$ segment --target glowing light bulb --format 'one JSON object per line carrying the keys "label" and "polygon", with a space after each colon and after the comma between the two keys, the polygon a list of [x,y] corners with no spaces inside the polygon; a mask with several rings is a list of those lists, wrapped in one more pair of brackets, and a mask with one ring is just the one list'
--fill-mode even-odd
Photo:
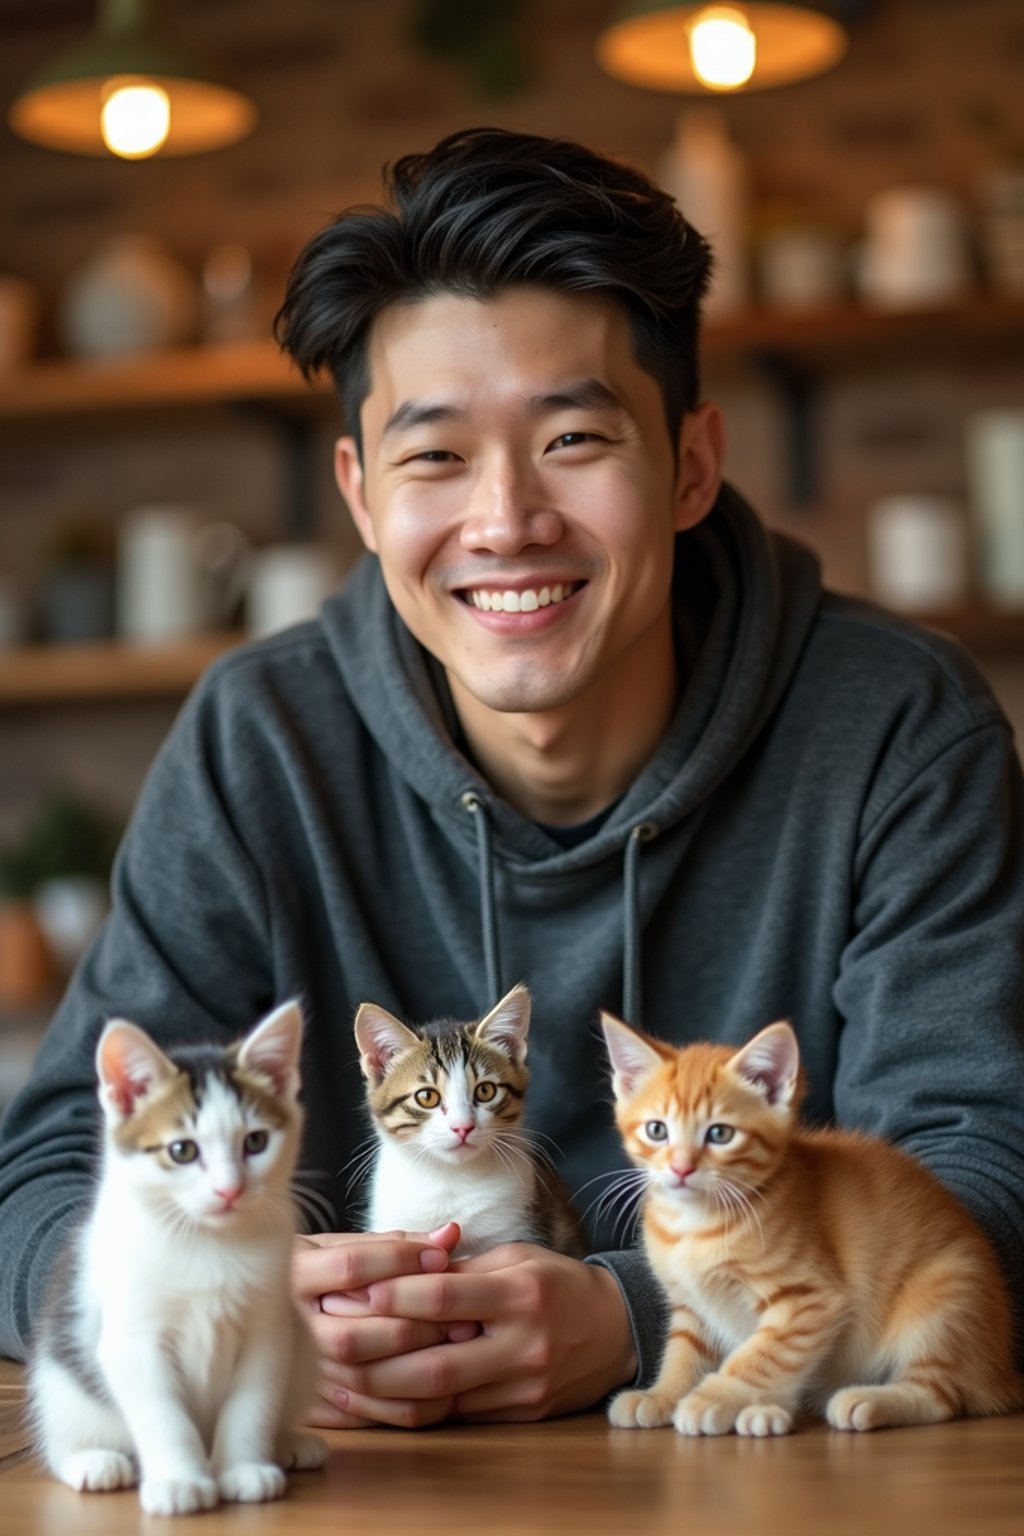
{"label": "glowing light bulb", "polygon": [[700,13],[690,29],[690,47],[692,66],[695,74],[702,83],[712,88],[727,90],[738,88],[747,82],[755,71],[757,47],[756,37],[741,11],[723,7],[709,9]]}
{"label": "glowing light bulb", "polygon": [[104,142],[111,152],[127,159],[145,158],[156,153],[167,140],[170,127],[170,103],[168,95],[161,87],[146,82],[108,86],[109,91],[101,110],[101,131]]}

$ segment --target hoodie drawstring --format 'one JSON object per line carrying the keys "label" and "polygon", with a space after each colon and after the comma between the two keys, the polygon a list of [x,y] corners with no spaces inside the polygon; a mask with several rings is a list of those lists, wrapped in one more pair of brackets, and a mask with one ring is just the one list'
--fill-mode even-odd
{"label": "hoodie drawstring", "polygon": [[623,1007],[625,1021],[639,1029],[642,1024],[642,1002],[640,952],[641,931],[639,901],[639,860],[641,845],[656,835],[658,830],[656,824],[642,821],[632,828],[625,846],[623,880]]}
{"label": "hoodie drawstring", "polygon": [[[659,829],[655,823],[646,821],[633,826],[625,846],[623,881],[623,1013],[625,1021],[641,1028],[642,1000],[640,954],[639,861],[641,845],[656,836]],[[468,790],[461,797],[461,804],[476,820],[482,934],[487,982],[492,1005],[503,997],[495,888],[495,870],[490,825],[485,802],[475,791]]]}
{"label": "hoodie drawstring", "polygon": [[490,825],[485,804],[480,796],[473,791],[466,791],[461,798],[462,806],[473,815],[476,823],[481,913],[481,924],[486,972],[490,998],[488,1006],[492,1006],[504,996],[501,980],[501,970],[497,923],[495,888],[495,874]]}

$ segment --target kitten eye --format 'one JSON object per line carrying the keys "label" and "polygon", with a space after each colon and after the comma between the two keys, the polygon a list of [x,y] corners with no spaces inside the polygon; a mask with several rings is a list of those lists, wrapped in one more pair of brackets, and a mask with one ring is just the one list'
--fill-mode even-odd
{"label": "kitten eye", "polygon": [[734,1127],[724,1124],[713,1124],[708,1129],[705,1135],[705,1142],[714,1145],[724,1145],[732,1141],[736,1133]]}
{"label": "kitten eye", "polygon": [[416,1091],[414,1097],[417,1104],[426,1109],[431,1109],[437,1107],[441,1101],[441,1096],[437,1089],[432,1087],[425,1087]]}
{"label": "kitten eye", "polygon": [[476,1102],[485,1103],[494,1099],[497,1091],[497,1087],[493,1082],[485,1080],[478,1083],[474,1091],[474,1098]]}
{"label": "kitten eye", "polygon": [[175,1141],[169,1144],[167,1149],[170,1157],[176,1164],[188,1164],[194,1162],[199,1157],[199,1149],[197,1143],[192,1140],[185,1139]]}
{"label": "kitten eye", "polygon": [[263,1129],[248,1132],[243,1141],[243,1151],[245,1156],[254,1156],[263,1152],[269,1144],[269,1133]]}
{"label": "kitten eye", "polygon": [[668,1129],[666,1123],[660,1120],[651,1120],[645,1123],[644,1130],[647,1137],[651,1142],[665,1142],[668,1138]]}

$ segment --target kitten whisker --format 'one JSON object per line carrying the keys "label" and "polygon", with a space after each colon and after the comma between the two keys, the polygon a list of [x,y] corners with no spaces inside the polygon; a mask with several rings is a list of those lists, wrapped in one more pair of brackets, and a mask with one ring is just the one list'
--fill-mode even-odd
{"label": "kitten whisker", "polygon": [[615,1170],[596,1176],[574,1193],[573,1200],[575,1204],[582,1191],[601,1180],[610,1179],[614,1181],[594,1197],[582,1213],[582,1220],[586,1221],[593,1211],[593,1225],[612,1217],[612,1240],[616,1242],[619,1226],[623,1226],[623,1237],[635,1238],[635,1230],[640,1217],[642,1200],[651,1181],[647,1171],[642,1169]]}

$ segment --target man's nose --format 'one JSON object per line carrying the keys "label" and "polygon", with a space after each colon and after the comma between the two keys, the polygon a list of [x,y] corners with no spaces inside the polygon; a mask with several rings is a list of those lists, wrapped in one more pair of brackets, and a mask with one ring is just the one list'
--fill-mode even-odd
{"label": "man's nose", "polygon": [[535,477],[527,467],[516,464],[509,458],[504,457],[482,467],[473,488],[471,501],[462,525],[460,541],[466,550],[485,551],[505,556],[512,555],[531,545],[549,546],[557,542],[563,532],[563,519],[557,511],[545,503]]}

